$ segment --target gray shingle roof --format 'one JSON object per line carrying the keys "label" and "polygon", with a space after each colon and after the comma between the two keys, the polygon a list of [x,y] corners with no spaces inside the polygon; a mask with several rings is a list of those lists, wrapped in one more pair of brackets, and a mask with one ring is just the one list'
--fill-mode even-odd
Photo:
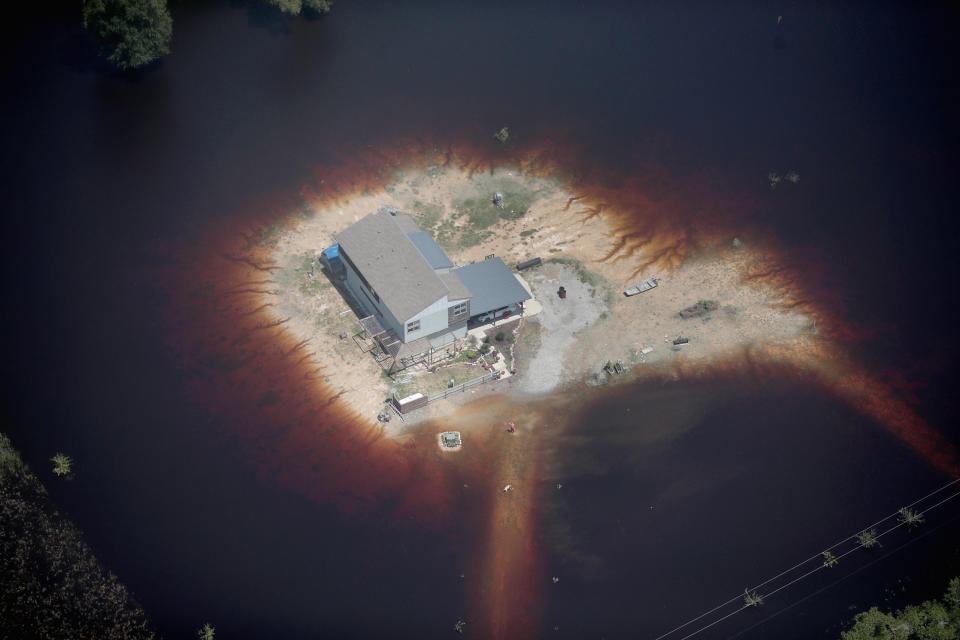
{"label": "gray shingle roof", "polygon": [[466,299],[471,297],[470,291],[459,277],[452,271],[447,273],[439,274],[440,278],[449,289],[449,301]]}
{"label": "gray shingle roof", "polygon": [[449,290],[395,219],[401,216],[393,216],[388,213],[375,213],[365,217],[339,234],[337,240],[342,250],[357,267],[399,322],[405,321],[448,293]]}
{"label": "gray shingle roof", "polygon": [[451,273],[457,275],[470,291],[472,298],[470,304],[471,317],[512,304],[527,300],[531,297],[510,270],[500,258],[496,257],[476,263],[467,265],[454,269]]}

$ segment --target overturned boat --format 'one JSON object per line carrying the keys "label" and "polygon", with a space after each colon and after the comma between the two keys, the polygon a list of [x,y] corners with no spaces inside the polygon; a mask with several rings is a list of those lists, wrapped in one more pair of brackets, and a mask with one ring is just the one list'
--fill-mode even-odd
{"label": "overturned boat", "polygon": [[658,280],[654,278],[650,278],[630,287],[623,292],[625,296],[629,297],[649,290],[658,286]]}

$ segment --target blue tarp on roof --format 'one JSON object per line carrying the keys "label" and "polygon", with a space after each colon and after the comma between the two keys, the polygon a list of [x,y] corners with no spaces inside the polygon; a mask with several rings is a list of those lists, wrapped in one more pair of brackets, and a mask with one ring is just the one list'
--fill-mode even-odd
{"label": "blue tarp on roof", "polygon": [[433,269],[449,269],[453,267],[453,264],[440,247],[438,246],[429,233],[422,231],[419,231],[407,234],[409,239],[420,252]]}
{"label": "blue tarp on roof", "polygon": [[476,263],[462,266],[453,271],[461,280],[471,293],[470,310],[471,316],[475,316],[513,304],[527,300],[531,297],[510,270],[500,258],[492,258]]}
{"label": "blue tarp on roof", "polygon": [[324,250],[324,254],[328,261],[332,261],[335,259],[339,259],[339,251],[340,247],[339,244],[335,244]]}

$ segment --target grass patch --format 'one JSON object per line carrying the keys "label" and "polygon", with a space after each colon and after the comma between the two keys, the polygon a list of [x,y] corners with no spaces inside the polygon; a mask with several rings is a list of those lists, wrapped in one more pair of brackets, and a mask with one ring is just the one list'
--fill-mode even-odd
{"label": "grass patch", "polygon": [[425,231],[433,233],[439,226],[444,213],[442,205],[434,203],[427,203],[417,200],[412,203],[412,211],[411,216],[420,228]]}
{"label": "grass patch", "polygon": [[585,284],[595,289],[599,287],[607,287],[607,281],[603,276],[589,270],[579,261],[575,259],[566,257],[554,257],[548,259],[546,262],[566,265],[572,268],[576,273],[579,280]]}
{"label": "grass patch", "polygon": [[[442,248],[451,250],[467,248],[479,245],[493,237],[495,232],[494,227],[501,222],[518,220],[526,215],[537,194],[516,181],[498,182],[483,186],[484,195],[467,197],[454,202],[449,220],[437,223],[433,230],[435,238]],[[495,191],[503,194],[503,210],[493,203],[492,196]],[[521,233],[524,237],[532,235],[535,231]]]}
{"label": "grass patch", "polygon": [[523,217],[528,212],[530,207],[535,199],[535,195],[532,191],[506,189],[502,191],[504,198],[504,208],[501,212],[501,218],[508,220],[517,220]]}
{"label": "grass patch", "polygon": [[533,355],[537,353],[541,346],[541,326],[539,322],[532,319],[526,320],[517,337],[515,347],[515,356],[522,361],[529,362]]}
{"label": "grass patch", "polygon": [[520,237],[528,237],[533,235],[539,230],[537,229],[527,229],[525,230],[520,232]]}
{"label": "grass patch", "polygon": [[[396,394],[398,398],[403,398],[415,393],[421,393],[428,396],[437,394],[447,389],[452,378],[454,387],[479,377],[485,373],[483,369],[478,366],[462,362],[456,362],[452,364],[442,366],[434,371],[419,372],[414,374],[406,374],[402,372],[390,379],[390,386],[397,389]],[[399,380],[408,380],[403,383]]]}
{"label": "grass patch", "polygon": [[[303,296],[310,297],[318,295],[322,291],[332,288],[333,286],[323,274],[319,261],[311,254],[308,252],[301,255],[299,263],[292,271],[292,283],[296,284],[297,290]],[[307,275],[313,273],[312,278]]]}
{"label": "grass patch", "polygon": [[473,229],[480,230],[486,229],[500,221],[501,217],[501,210],[493,204],[492,200],[486,199],[479,200],[474,198],[471,198],[454,203],[454,207],[455,211],[454,218],[466,217],[466,226]]}

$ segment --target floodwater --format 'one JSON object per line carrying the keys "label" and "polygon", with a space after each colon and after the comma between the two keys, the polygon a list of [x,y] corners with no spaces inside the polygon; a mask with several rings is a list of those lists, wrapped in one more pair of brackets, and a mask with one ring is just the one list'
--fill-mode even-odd
{"label": "floodwater", "polygon": [[[457,458],[439,458],[427,434],[402,448],[357,427],[280,327],[263,327],[241,289],[261,287],[258,265],[237,261],[249,239],[314,193],[328,197],[378,180],[385,168],[433,153],[482,167],[523,157],[626,208],[627,230],[678,239],[663,255],[683,255],[705,237],[732,236],[774,247],[810,304],[833,318],[826,330],[948,441],[956,442],[955,220],[951,188],[957,178],[955,84],[948,71],[950,14],[934,7],[768,8],[759,4],[679,9],[669,3],[398,3],[343,1],[323,20],[284,20],[246,3],[175,5],[173,54],[151,71],[130,76],[106,71],[87,48],[72,6],[27,18],[4,41],[3,170],[7,207],[4,425],[36,470],[58,449],[76,458],[77,480],[50,489],[105,563],[130,587],[167,637],[187,637],[208,619],[224,637],[430,638],[450,634],[457,618],[480,630],[472,601],[495,492],[484,466],[503,446],[491,436]],[[738,371],[692,382],[639,384],[602,393],[539,443],[533,516],[537,562],[502,598],[534,599],[537,615],[523,619],[523,632],[532,637],[656,637],[942,485],[949,478],[877,424],[805,378]],[[940,509],[920,534],[890,540],[876,558],[851,558],[704,632],[700,637],[830,637],[853,606],[883,603],[891,589],[907,586],[890,604],[936,595],[959,566],[956,505]],[[799,170],[801,182],[768,188],[767,171]],[[508,124],[516,146],[501,153],[489,137]],[[469,419],[505,420],[507,408],[497,403]],[[634,193],[645,193],[646,211],[628,208]]]}

